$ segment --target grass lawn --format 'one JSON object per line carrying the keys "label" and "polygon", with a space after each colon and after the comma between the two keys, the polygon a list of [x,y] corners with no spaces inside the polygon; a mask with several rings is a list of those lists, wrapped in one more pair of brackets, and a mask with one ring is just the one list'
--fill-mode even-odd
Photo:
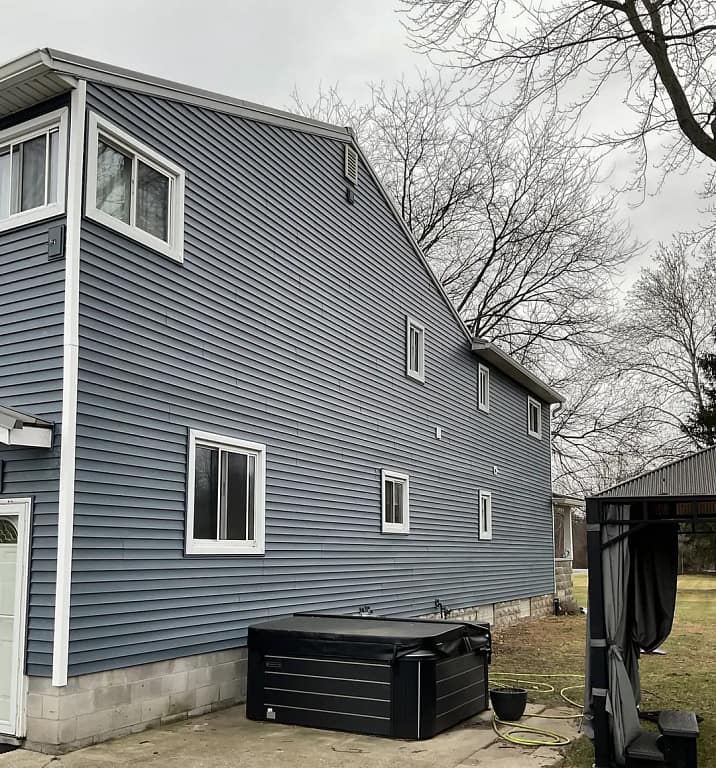
{"label": "grass lawn", "polygon": [[[642,706],[643,710],[674,709],[692,709],[703,717],[699,742],[699,768],[716,768],[716,576],[684,576],[679,578],[676,616],[672,633],[663,646],[666,656],[643,656],[641,660]],[[584,673],[585,616],[570,617],[550,617],[495,632],[492,672],[507,672],[557,674]],[[583,739],[568,747],[565,768],[590,768],[593,758],[591,743]],[[574,575],[575,598],[580,605],[586,604],[586,575]],[[549,704],[558,700],[558,694],[530,693],[530,700]],[[555,680],[556,688],[575,682],[567,678]],[[579,701],[579,692],[572,692],[572,697]]]}

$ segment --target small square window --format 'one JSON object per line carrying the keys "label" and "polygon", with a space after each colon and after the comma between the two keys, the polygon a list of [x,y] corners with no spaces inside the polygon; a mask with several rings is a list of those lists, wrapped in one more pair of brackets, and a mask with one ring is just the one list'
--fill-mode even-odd
{"label": "small square window", "polygon": [[90,113],[89,133],[86,212],[88,217],[178,261],[183,259],[184,187],[185,175],[181,168],[95,114]]}
{"label": "small square window", "polygon": [[479,493],[479,538],[482,540],[492,540],[492,517],[491,492],[481,491]]}
{"label": "small square window", "polygon": [[527,404],[528,434],[536,438],[541,439],[542,435],[542,412],[541,403],[537,400],[531,397],[528,397]]}
{"label": "small square window", "polygon": [[424,358],[425,336],[425,326],[410,317],[406,317],[406,375],[421,382],[425,381],[425,362]]}
{"label": "small square window", "polygon": [[61,109],[47,114],[0,132],[0,230],[5,230],[58,215],[65,212],[66,157],[67,135],[67,109]]}
{"label": "small square window", "polygon": [[265,446],[222,436],[192,430],[190,434],[187,491],[187,525],[186,554],[263,554],[264,548]]}
{"label": "small square window", "polygon": [[409,475],[388,470],[382,470],[381,477],[382,533],[409,533]]}
{"label": "small square window", "polygon": [[482,411],[489,412],[490,408],[490,372],[488,367],[482,364],[479,364],[478,369],[478,408]]}

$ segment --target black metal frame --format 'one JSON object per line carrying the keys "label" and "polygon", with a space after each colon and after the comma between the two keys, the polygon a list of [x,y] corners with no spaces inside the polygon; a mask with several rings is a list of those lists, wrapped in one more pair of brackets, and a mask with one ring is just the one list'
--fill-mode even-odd
{"label": "black metal frame", "polygon": [[[696,524],[704,522],[716,522],[716,512],[699,513],[698,507],[700,503],[716,504],[716,496],[634,496],[628,497],[602,496],[586,498],[588,581],[589,658],[590,664],[588,686],[591,691],[594,735],[595,768],[611,768],[614,764],[608,715],[606,711],[606,699],[609,686],[602,569],[602,554],[603,550],[649,525],[674,524],[690,524],[690,530],[679,529],[679,535],[691,535],[695,534],[716,535],[716,532],[706,532],[696,531]],[[638,510],[640,515],[626,520],[605,518],[604,510],[606,506],[627,504],[634,510]],[[602,530],[605,525],[629,526],[627,531],[602,543]],[[677,514],[678,504],[690,504],[690,515]],[[662,512],[664,505],[667,509],[666,515]],[[656,504],[661,508],[657,515]]]}

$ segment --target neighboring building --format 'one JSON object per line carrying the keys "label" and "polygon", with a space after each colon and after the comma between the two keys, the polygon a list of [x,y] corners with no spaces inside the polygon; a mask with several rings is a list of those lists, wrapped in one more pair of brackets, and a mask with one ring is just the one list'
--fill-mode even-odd
{"label": "neighboring building", "polygon": [[571,601],[573,597],[573,584],[572,577],[574,554],[573,516],[575,511],[579,510],[583,513],[585,506],[584,499],[554,494],[553,499],[554,539],[555,595],[560,601]]}
{"label": "neighboring building", "polygon": [[551,611],[554,579],[550,470],[550,407],[560,396],[492,345],[470,337],[348,130],[44,49],[0,67],[0,538],[0,643],[13,652],[0,654],[0,732],[47,751],[60,751],[243,700],[246,627],[266,617],[310,609],[352,611],[367,605],[376,613],[415,616],[436,612],[436,599],[458,614],[498,621]]}

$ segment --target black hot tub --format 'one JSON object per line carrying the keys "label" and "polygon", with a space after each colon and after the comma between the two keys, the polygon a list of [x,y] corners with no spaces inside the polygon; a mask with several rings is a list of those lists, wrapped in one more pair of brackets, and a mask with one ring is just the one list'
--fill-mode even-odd
{"label": "black hot tub", "polygon": [[320,614],[297,614],[249,627],[248,636],[247,717],[254,719],[409,739],[426,739],[488,707],[487,667],[490,657],[491,642],[489,625],[471,623]]}

